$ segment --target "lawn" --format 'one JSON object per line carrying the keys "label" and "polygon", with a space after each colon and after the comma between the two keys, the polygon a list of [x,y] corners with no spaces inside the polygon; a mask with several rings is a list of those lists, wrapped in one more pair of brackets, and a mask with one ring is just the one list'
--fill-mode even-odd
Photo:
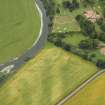
{"label": "lawn", "polygon": [[32,0],[8,0],[10,1],[4,0],[0,0],[0,63],[3,63],[8,61],[9,60],[19,56],[26,52],[29,47],[30,49],[32,45],[35,41],[38,35],[40,28],[40,19],[39,14],[36,7],[35,2]]}
{"label": "lawn", "polygon": [[79,32],[76,33],[76,32],[73,33],[71,33],[66,36],[63,40],[65,43],[78,47],[79,47],[79,45],[80,41],[88,39],[89,38],[85,36],[81,33],[77,33]]}
{"label": "lawn", "polygon": [[75,31],[80,31],[80,28],[77,22],[73,16],[71,15],[72,16],[66,15],[68,16],[55,16],[54,19],[53,23],[54,22],[53,28],[53,32],[62,32]]}
{"label": "lawn", "polygon": [[70,53],[68,53],[61,49],[56,47],[51,44],[47,43],[46,47],[33,59],[30,61],[23,67],[4,84],[0,89],[0,105],[53,105],[65,96],[70,92],[76,88],[82,82],[88,78],[98,70],[93,64],[84,60],[77,56]]}
{"label": "lawn", "polygon": [[105,105],[105,73],[93,81],[89,84],[87,85],[89,86],[87,86],[79,92],[79,93],[66,103],[64,104],[67,105]]}

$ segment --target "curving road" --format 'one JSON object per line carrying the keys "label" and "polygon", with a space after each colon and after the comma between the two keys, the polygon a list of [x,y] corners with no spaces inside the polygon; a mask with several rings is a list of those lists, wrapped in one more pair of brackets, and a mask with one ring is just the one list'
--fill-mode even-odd
{"label": "curving road", "polygon": [[[12,67],[10,69],[11,71],[15,71],[25,64],[28,60],[32,58],[43,48],[44,44],[47,39],[48,31],[49,33],[48,29],[48,25],[49,19],[46,14],[46,11],[43,4],[41,0],[35,0],[35,4],[39,12],[41,20],[41,28],[39,34],[39,38],[38,36],[37,42],[36,40],[32,47],[31,49],[30,49],[23,55],[17,59],[9,62],[0,66],[0,70],[5,70],[3,69],[10,67],[8,66]],[[12,65],[14,66],[11,66]]]}

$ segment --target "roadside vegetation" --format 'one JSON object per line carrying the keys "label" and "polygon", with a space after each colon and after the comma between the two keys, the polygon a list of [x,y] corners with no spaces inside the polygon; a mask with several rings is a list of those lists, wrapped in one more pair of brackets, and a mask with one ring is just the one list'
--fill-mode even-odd
{"label": "roadside vegetation", "polygon": [[16,58],[20,56],[28,50],[29,47],[30,49],[37,38],[39,34],[40,26],[40,19],[39,14],[35,5],[35,2],[32,0],[9,0],[11,1],[4,0],[0,0],[0,33],[0,64],[3,63],[5,63]]}

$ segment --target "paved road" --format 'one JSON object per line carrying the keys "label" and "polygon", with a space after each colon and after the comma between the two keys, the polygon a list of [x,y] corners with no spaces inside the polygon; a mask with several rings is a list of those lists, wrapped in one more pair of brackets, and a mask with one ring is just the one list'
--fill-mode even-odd
{"label": "paved road", "polygon": [[92,81],[96,79],[96,78],[104,73],[105,73],[105,70],[102,70],[100,71],[95,74],[81,85],[67,96],[62,100],[57,103],[56,105],[64,105],[64,103],[71,99],[74,95],[75,95],[88,84]]}
{"label": "paved road", "polygon": [[46,14],[46,11],[41,0],[35,0],[35,5],[37,6],[41,19],[42,24],[41,22],[41,28],[38,39],[37,38],[37,42],[34,43],[31,49],[30,49],[23,55],[17,59],[12,61],[0,66],[0,70],[2,70],[7,67],[11,65],[14,65],[12,69],[11,67],[11,71],[14,71],[18,69],[26,63],[26,61],[27,61],[31,58],[32,58],[43,48],[44,44],[47,39],[48,31],[48,25],[49,19]]}

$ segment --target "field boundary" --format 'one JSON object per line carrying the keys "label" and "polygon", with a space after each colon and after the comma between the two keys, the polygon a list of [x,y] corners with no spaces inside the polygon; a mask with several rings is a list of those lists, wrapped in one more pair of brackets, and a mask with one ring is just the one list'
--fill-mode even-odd
{"label": "field boundary", "polygon": [[60,100],[56,105],[65,105],[63,104],[69,100],[79,92],[86,86],[91,82],[104,73],[105,73],[105,69],[97,72],[88,79],[86,80],[73,91],[66,96],[65,98]]}

